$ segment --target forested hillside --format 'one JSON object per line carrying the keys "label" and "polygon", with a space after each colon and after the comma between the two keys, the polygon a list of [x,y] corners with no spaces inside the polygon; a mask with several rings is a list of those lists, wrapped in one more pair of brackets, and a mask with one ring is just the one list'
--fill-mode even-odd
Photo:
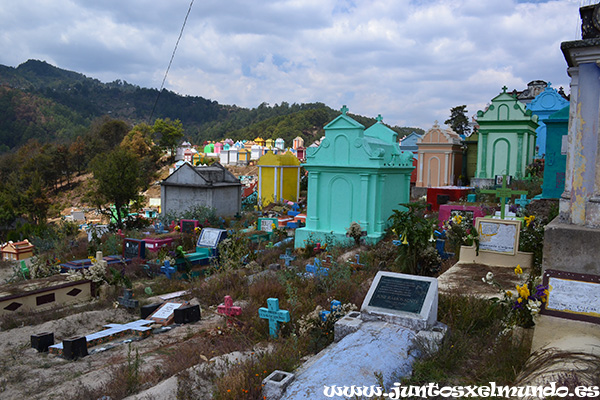
{"label": "forested hillside", "polygon": [[[94,120],[105,116],[124,121],[132,126],[144,122],[152,125],[156,118],[179,119],[183,125],[185,137],[195,143],[201,143],[207,140],[218,140],[228,137],[235,139],[252,139],[258,136],[265,138],[283,137],[288,143],[298,135],[309,141],[322,135],[322,126],[340,113],[321,103],[301,104],[289,104],[285,102],[271,106],[264,103],[253,109],[225,105],[197,96],[182,96],[164,89],[158,98],[158,90],[144,88],[119,80],[109,83],[104,83],[76,72],[63,70],[42,61],[30,60],[14,68],[0,65],[0,152],[4,152],[24,144],[32,138],[42,142],[70,142],[85,132]],[[352,115],[355,119],[367,126],[374,123],[375,119]],[[402,135],[421,129],[392,127]],[[156,107],[151,121],[149,120],[155,103]]]}

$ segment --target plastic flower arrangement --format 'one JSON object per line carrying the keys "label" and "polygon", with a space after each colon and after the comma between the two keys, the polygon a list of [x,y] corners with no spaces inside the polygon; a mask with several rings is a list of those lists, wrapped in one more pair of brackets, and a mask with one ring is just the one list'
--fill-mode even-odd
{"label": "plastic flower arrangement", "polygon": [[465,245],[470,246],[475,244],[478,250],[479,244],[479,236],[477,231],[469,220],[460,215],[455,215],[447,221],[445,221],[443,225],[450,247],[458,256],[460,252],[460,246]]}
{"label": "plastic flower arrangement", "polygon": [[[482,281],[498,288],[499,292],[503,294],[503,299],[496,298],[490,299],[494,302],[501,304],[507,311],[507,316],[505,322],[506,327],[520,326],[525,328],[529,328],[535,326],[535,318],[539,313],[543,304],[547,302],[549,291],[549,287],[541,284],[538,277],[534,279],[531,276],[520,285],[516,285],[514,294],[512,290],[504,290],[494,279],[493,273],[488,272]],[[522,267],[518,264],[514,271],[517,276],[521,277],[523,273]]]}

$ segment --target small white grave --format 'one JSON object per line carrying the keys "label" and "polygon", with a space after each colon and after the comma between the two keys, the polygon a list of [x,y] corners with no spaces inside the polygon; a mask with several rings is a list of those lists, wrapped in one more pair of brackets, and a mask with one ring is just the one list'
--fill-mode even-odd
{"label": "small white grave", "polygon": [[412,373],[412,363],[426,351],[435,351],[447,331],[447,326],[436,321],[437,313],[438,288],[436,279],[425,277],[380,271],[375,278],[359,312],[352,312],[335,323],[335,342],[305,363],[302,367],[292,373],[276,370],[263,381],[264,387],[263,394],[267,400],[304,400],[326,398],[324,387],[379,386],[375,373],[382,373],[384,387],[389,390],[395,381]]}

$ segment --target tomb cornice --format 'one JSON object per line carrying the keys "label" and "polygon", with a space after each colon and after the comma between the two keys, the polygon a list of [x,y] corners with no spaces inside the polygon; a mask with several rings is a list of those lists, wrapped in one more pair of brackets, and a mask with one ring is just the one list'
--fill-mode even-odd
{"label": "tomb cornice", "polygon": [[600,38],[595,38],[591,39],[588,39],[565,42],[561,43],[561,49],[569,67],[576,67],[582,64],[592,63],[596,63],[600,62]]}

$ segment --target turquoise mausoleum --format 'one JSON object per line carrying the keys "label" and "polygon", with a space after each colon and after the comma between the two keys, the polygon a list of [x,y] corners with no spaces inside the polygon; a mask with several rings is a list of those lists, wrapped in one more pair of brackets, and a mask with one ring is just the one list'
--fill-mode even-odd
{"label": "turquoise mausoleum", "polygon": [[547,128],[545,122],[550,116],[569,105],[569,101],[559,94],[557,90],[551,87],[551,83],[549,82],[544,91],[538,94],[532,102],[527,105],[527,109],[532,111],[533,114],[538,116],[538,122],[539,126],[536,130],[536,147],[537,149],[535,157],[543,157],[547,152]]}
{"label": "turquoise mausoleum", "polygon": [[402,152],[398,146],[397,133],[383,125],[381,115],[375,124],[368,129],[347,115],[348,109],[344,106],[340,115],[324,127],[325,136],[319,147],[307,148],[307,161],[303,165],[308,174],[307,211],[306,226],[295,231],[295,248],[302,248],[309,242],[318,243],[351,243],[353,239],[346,237],[346,233],[352,222],[358,222],[366,235],[365,240],[370,243],[375,243],[383,237],[388,226],[388,220],[394,209],[400,209],[399,203],[409,203],[410,189],[410,176],[413,169],[413,152]]}

